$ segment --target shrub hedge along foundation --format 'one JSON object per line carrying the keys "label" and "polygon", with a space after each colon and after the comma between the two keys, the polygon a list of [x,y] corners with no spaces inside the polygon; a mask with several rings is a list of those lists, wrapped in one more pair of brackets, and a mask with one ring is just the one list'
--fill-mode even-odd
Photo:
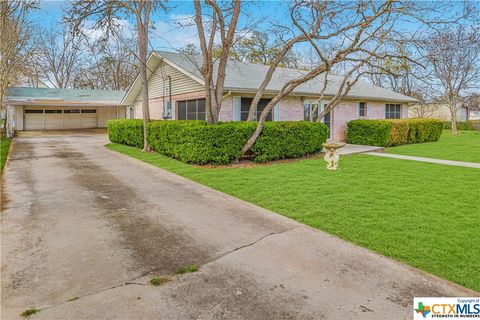
{"label": "shrub hedge along foundation", "polygon": [[[457,122],[457,129],[460,130],[471,130],[480,131],[480,120],[469,120],[471,121],[461,122]],[[451,122],[449,121],[445,122],[444,123],[444,129],[451,129]]]}
{"label": "shrub hedge along foundation", "polygon": [[[242,147],[255,130],[256,122],[227,122],[209,125],[204,121],[151,121],[148,128],[148,140],[154,151],[187,163],[198,164],[226,164],[241,157]],[[301,121],[296,122],[267,122],[262,132],[251,149],[253,161],[262,162],[286,158],[295,158],[320,151],[328,135],[328,129],[324,124]],[[143,120],[133,119],[109,120],[107,124],[110,142],[139,147],[143,147]]]}
{"label": "shrub hedge along foundation", "polygon": [[416,143],[420,143],[436,141],[440,138],[443,128],[443,122],[436,119],[398,119],[393,120],[353,120],[348,123],[347,142],[354,144],[360,144],[385,147]]}

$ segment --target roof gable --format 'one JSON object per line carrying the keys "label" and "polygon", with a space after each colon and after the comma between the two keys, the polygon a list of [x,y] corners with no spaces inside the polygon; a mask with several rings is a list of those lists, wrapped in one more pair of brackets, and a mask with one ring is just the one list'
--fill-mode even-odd
{"label": "roof gable", "polygon": [[[158,76],[157,71],[162,62],[173,68],[178,74],[178,72],[189,79],[202,86],[204,85],[201,74],[200,77],[196,75],[183,68],[181,64],[175,63],[169,60],[168,58],[161,55],[156,52],[152,52],[149,56],[147,60],[147,78],[150,86],[152,80],[159,80],[154,78]],[[133,104],[141,92],[141,82],[140,78],[138,74],[134,81],[125,95],[122,100],[122,103],[127,104]],[[151,94],[150,89],[149,92],[150,97],[152,98]],[[157,96],[153,96],[154,99]]]}

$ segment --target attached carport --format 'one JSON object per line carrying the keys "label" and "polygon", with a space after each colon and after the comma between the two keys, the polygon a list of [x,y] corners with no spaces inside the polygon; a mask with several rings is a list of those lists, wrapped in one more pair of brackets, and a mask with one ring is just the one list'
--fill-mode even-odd
{"label": "attached carport", "polygon": [[122,105],[121,101],[125,93],[124,91],[102,90],[90,90],[39,88],[26,88],[14,87],[8,89],[5,99],[9,112],[9,121],[15,130],[47,130],[70,129],[102,128],[106,127],[106,122],[111,119],[126,118],[126,106]]}

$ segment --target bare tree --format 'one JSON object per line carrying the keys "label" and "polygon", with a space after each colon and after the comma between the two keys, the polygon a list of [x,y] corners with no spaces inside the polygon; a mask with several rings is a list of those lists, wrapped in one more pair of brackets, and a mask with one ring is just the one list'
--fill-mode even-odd
{"label": "bare tree", "polygon": [[[205,34],[204,19],[202,11],[202,5],[200,0],[194,0],[195,12],[195,21],[197,28],[203,61],[201,71],[204,78],[206,96],[205,101],[207,112],[207,120],[210,125],[218,122],[221,105],[223,97],[224,85],[226,74],[226,68],[231,49],[234,42],[240,11],[240,0],[219,4],[216,0],[205,0],[205,7],[211,11],[211,17],[209,34],[208,39]],[[215,39],[218,32],[220,35],[221,47],[218,56],[218,60],[214,58]],[[215,60],[217,65],[215,74],[214,71],[214,64]]]}
{"label": "bare tree", "polygon": [[35,55],[36,63],[39,67],[44,78],[43,83],[56,88],[73,88],[75,79],[82,63],[81,46],[81,39],[62,27],[60,28],[51,27],[47,29],[41,30],[36,37],[38,51]]}
{"label": "bare tree", "polygon": [[[29,10],[36,8],[37,3],[32,1],[0,1],[0,106],[7,117],[7,109],[3,102],[4,97],[6,93],[6,89],[10,86],[19,83],[24,75],[29,73],[26,69],[28,65],[27,61],[32,52],[31,37],[29,30],[29,22],[27,18],[27,14]],[[3,128],[5,131],[6,122],[4,122]]]}
{"label": "bare tree", "polygon": [[[231,57],[232,59],[244,62],[269,65],[276,57],[284,44],[278,40],[271,41],[273,32],[270,33],[257,31],[252,31],[235,42],[232,48]],[[280,67],[299,68],[299,63],[298,58],[294,52],[290,51],[285,54],[285,55],[279,65]]]}
{"label": "bare tree", "polygon": [[157,10],[166,10],[165,1],[142,0],[128,1],[104,0],[106,1],[94,0],[71,0],[71,6],[68,11],[68,15],[65,19],[72,27],[74,34],[81,34],[87,18],[95,18],[94,28],[100,29],[105,31],[105,36],[118,34],[118,30],[121,25],[122,19],[131,17],[135,18],[137,35],[137,58],[139,62],[139,69],[142,88],[142,109],[144,124],[144,151],[150,151],[150,147],[147,139],[148,135],[148,124],[150,120],[147,69],[147,61],[148,51],[150,19],[151,13]]}
{"label": "bare tree", "polygon": [[[256,107],[270,82],[283,57],[296,45],[303,43],[310,45],[318,57],[318,64],[308,71],[295,73],[292,80],[286,82],[280,90],[269,102],[260,115],[255,132],[247,141],[242,150],[244,154],[252,147],[262,130],[268,114],[278,102],[289,94],[300,85],[321,75],[322,83],[319,88],[319,101],[325,98],[327,90],[329,93],[329,101],[318,117],[318,122],[329,112],[333,110],[348,93],[353,86],[365,72],[364,67],[389,58],[408,58],[392,52],[388,37],[399,18],[403,15],[409,4],[400,2],[352,1],[335,2],[323,1],[296,1],[290,11],[290,17],[296,31],[296,35],[287,40],[271,65],[251,104],[248,120],[254,120]],[[328,75],[334,67],[341,65],[345,72],[342,78],[337,77],[333,79]]]}
{"label": "bare tree", "polygon": [[414,117],[415,118],[429,118],[433,116],[435,112],[439,107],[440,106],[436,103],[430,103],[420,99],[419,103],[416,104],[410,107],[409,108],[409,113],[411,113]]}
{"label": "bare tree", "polygon": [[452,124],[451,129],[454,134],[458,133],[457,126],[457,114],[463,105],[461,96],[467,94],[470,89],[477,88],[480,84],[480,28],[476,27],[467,28],[463,27],[457,27],[438,31],[423,41],[423,46],[429,65],[430,76],[428,80],[433,82],[432,89],[436,90],[447,105],[450,111]]}
{"label": "bare tree", "polygon": [[74,86],[80,88],[100,89],[121,90],[127,90],[133,81],[137,73],[137,63],[135,51],[135,40],[116,36],[107,41],[99,43],[91,40],[86,42],[86,57],[85,66],[82,71],[78,73],[74,81]]}

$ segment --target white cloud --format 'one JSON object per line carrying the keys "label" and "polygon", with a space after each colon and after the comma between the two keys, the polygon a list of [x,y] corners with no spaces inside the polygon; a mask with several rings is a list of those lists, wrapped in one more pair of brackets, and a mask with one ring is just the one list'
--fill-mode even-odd
{"label": "white cloud", "polygon": [[151,41],[155,48],[160,49],[181,48],[190,43],[198,44],[198,36],[196,26],[194,20],[194,16],[190,15],[170,14],[166,20],[157,21],[154,26],[154,30],[150,34]]}
{"label": "white cloud", "polygon": [[[82,29],[83,34],[86,36],[89,41],[98,41],[105,37],[107,30],[104,28],[97,28],[95,25],[95,21],[91,20],[87,20],[84,25]],[[124,19],[115,19],[115,25],[116,23],[118,33],[122,35],[122,37],[129,38],[133,37],[136,33],[135,28],[128,20]]]}

